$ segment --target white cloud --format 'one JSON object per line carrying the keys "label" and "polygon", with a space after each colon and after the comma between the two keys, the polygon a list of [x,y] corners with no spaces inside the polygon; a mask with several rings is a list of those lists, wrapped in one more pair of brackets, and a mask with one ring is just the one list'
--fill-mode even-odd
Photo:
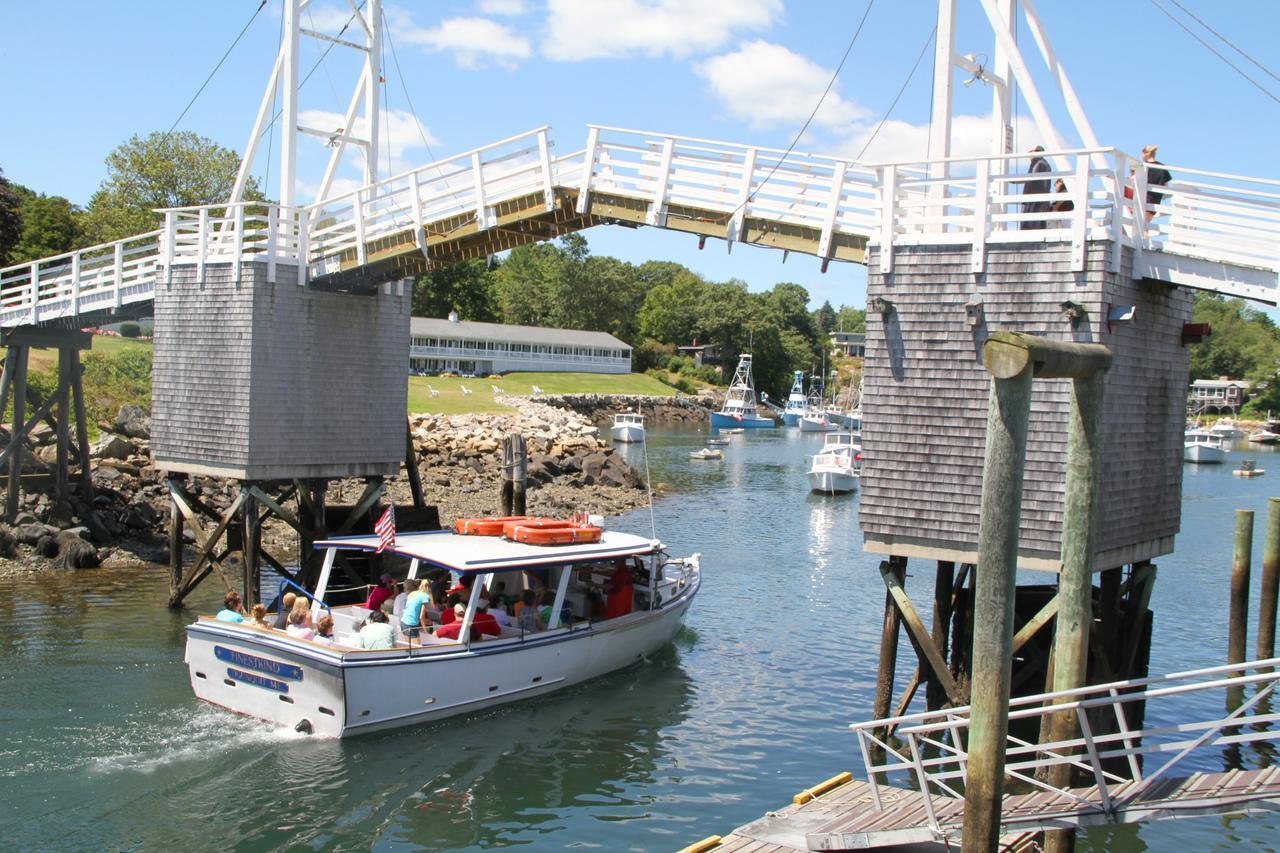
{"label": "white cloud", "polygon": [[511,28],[486,18],[464,17],[447,19],[434,26],[424,27],[415,25],[406,13],[397,13],[396,33],[404,43],[417,45],[431,51],[449,53],[459,67],[471,69],[483,67],[487,60],[504,67],[513,67],[517,61],[532,56],[532,46],[529,40]]}
{"label": "white cloud", "polygon": [[528,10],[525,0],[480,0],[479,8],[482,13],[496,15],[524,15]]}
{"label": "white cloud", "polygon": [[343,38],[363,44],[364,32],[354,20],[351,8],[344,6],[318,6],[313,4],[308,6],[301,16],[302,28],[311,29],[335,36],[350,22]]}
{"label": "white cloud", "polygon": [[[696,72],[706,80],[715,96],[731,116],[745,121],[753,129],[780,127],[799,127],[813,110],[832,76],[833,72],[782,46],[761,40],[744,43],[737,51],[708,59],[696,67]],[[826,97],[814,120],[814,124],[831,128],[846,127],[869,117],[868,111],[838,94],[838,82]]]}
{"label": "white cloud", "polygon": [[[875,131],[875,122],[862,125],[838,150],[839,155],[855,158],[865,147],[866,151],[861,158],[863,162],[907,162],[927,159],[929,132],[929,126],[891,119],[885,123],[867,147],[867,142]],[[983,116],[971,115],[955,115],[952,121],[951,157],[971,157],[992,152],[995,130],[991,113]],[[1025,150],[1041,142],[1040,134],[1033,121],[1024,117],[1018,120],[1016,137],[1019,148]]]}
{"label": "white cloud", "polygon": [[600,58],[617,58],[632,55],[655,57],[666,55],[679,58],[716,49],[740,32],[761,30],[769,27],[782,13],[782,0],[607,0],[549,0],[546,30],[541,46],[542,53],[551,59],[572,61]]}
{"label": "white cloud", "polygon": [[[381,114],[381,132],[379,142],[379,175],[384,177],[428,163],[429,157],[425,152],[426,147],[441,144],[409,111],[392,110]],[[320,110],[306,110],[299,113],[299,124],[319,130],[336,130],[344,125],[344,116],[339,113]],[[364,158],[360,147],[348,145],[344,155],[344,166],[363,175]],[[361,117],[356,120],[353,134],[360,137],[367,136],[367,122]],[[355,185],[359,187],[364,181],[357,181]],[[407,152],[414,152],[412,156],[407,156]],[[387,161],[389,149],[390,162]]]}

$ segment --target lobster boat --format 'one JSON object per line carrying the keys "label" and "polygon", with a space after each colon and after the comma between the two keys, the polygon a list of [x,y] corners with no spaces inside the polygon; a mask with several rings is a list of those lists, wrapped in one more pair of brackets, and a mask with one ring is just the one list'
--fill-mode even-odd
{"label": "lobster boat", "polygon": [[740,357],[739,363],[721,409],[710,414],[710,427],[718,429],[772,428],[776,426],[776,422],[770,418],[760,416],[756,409],[756,399],[751,369],[752,355],[743,353]]}
{"label": "lobster boat", "polygon": [[625,412],[615,415],[611,430],[611,436],[615,442],[626,443],[644,442],[645,438],[645,427],[644,416],[638,412]]}
{"label": "lobster boat", "polygon": [[782,414],[784,426],[797,426],[802,418],[808,411],[808,401],[803,388],[803,379],[804,375],[802,371],[793,371],[793,383]]}
{"label": "lobster boat", "polygon": [[861,448],[854,434],[846,432],[826,434],[822,452],[814,456],[807,475],[812,491],[825,494],[840,494],[854,491],[861,472]]}
{"label": "lobster boat", "polygon": [[[360,605],[331,604],[325,600],[336,557],[343,552],[377,552],[382,540],[376,535],[342,537],[315,543],[325,556],[315,593],[300,592],[310,600],[313,620],[330,614],[335,626],[331,641],[308,640],[280,631],[203,616],[187,627],[186,660],[193,693],[202,701],[276,725],[335,738],[432,721],[546,694],[637,663],[671,641],[701,585],[699,554],[672,559],[661,541],[605,529],[600,517],[575,516],[567,520],[529,517],[460,519],[450,531],[398,533],[384,551],[408,559],[407,579],[443,572],[470,589],[455,640],[435,636],[433,624],[411,637],[394,619],[391,648],[364,650],[356,636],[371,612]],[[489,624],[483,596],[499,582],[517,593],[528,587],[544,590],[546,623],[533,630],[501,625],[499,633],[477,634],[478,624]],[[441,614],[429,605],[427,612],[435,622]]]}

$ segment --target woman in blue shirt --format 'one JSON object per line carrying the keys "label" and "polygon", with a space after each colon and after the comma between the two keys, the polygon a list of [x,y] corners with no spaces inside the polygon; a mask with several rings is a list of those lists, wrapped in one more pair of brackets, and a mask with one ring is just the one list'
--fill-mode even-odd
{"label": "woman in blue shirt", "polygon": [[426,610],[430,604],[430,581],[423,579],[419,585],[418,590],[407,596],[404,609],[400,619],[401,626],[408,638],[416,638],[427,620]]}
{"label": "woman in blue shirt", "polygon": [[233,623],[240,623],[244,622],[240,596],[237,592],[229,591],[224,598],[224,609],[218,612],[216,616],[217,620]]}

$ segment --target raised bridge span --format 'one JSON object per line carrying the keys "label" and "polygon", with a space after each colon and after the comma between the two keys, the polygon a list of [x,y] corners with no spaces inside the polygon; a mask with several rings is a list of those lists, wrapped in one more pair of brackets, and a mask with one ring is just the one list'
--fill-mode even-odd
{"label": "raised bridge span", "polygon": [[[294,207],[254,202],[166,210],[163,229],[0,270],[0,326],[88,325],[133,306],[143,310],[175,265],[264,261],[274,282],[276,265],[288,266],[300,285],[350,291],[604,223],[653,227],[864,264],[869,246],[878,246],[878,271],[891,272],[895,246],[958,245],[971,250],[971,271],[982,272],[988,245],[1070,243],[1074,270],[1083,270],[1089,241],[1111,241],[1111,272],[1118,272],[1122,246],[1135,250],[1134,276],[1275,304],[1280,303],[1280,181],[1225,174],[1172,164],[1170,185],[1149,189],[1161,196],[1150,221],[1141,208],[1149,190],[1140,161],[1115,148],[1046,152],[1054,170],[1034,178],[1064,181],[1066,193],[1050,196],[1024,194],[1026,155],[998,155],[930,161],[877,164],[622,128],[589,126],[584,148],[556,155],[548,128],[544,127],[408,171],[320,204]],[[1068,200],[1070,209],[1047,213],[1023,212],[1027,202]]]}

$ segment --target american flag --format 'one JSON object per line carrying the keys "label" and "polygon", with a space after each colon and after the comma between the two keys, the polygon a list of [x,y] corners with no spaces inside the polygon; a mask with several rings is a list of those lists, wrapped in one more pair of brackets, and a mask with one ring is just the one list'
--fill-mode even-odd
{"label": "american flag", "polygon": [[395,541],[395,520],[394,505],[389,505],[373,527],[379,538],[379,547],[375,553],[380,553],[389,548],[394,547]]}

